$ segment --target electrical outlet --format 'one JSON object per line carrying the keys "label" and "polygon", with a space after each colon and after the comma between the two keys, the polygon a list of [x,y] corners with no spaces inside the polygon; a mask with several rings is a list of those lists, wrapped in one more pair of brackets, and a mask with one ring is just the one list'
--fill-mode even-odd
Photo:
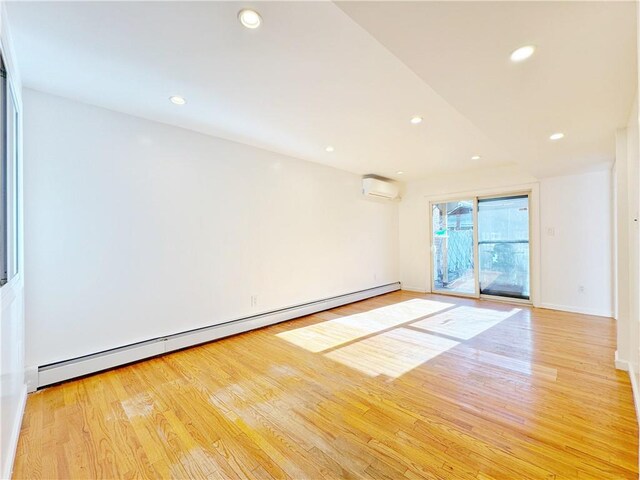
{"label": "electrical outlet", "polygon": [[580,293],[584,293],[585,291],[585,290],[583,285],[579,285],[578,288],[578,292]]}
{"label": "electrical outlet", "polygon": [[555,236],[555,228],[553,227],[547,227],[547,235],[550,236]]}
{"label": "electrical outlet", "polygon": [[256,307],[258,303],[258,300],[257,295],[252,295],[251,298],[251,305],[252,307]]}

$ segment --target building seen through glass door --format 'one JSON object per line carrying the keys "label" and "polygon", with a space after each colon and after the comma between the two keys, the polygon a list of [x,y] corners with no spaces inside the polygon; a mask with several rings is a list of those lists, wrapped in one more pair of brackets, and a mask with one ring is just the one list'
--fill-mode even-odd
{"label": "building seen through glass door", "polygon": [[524,299],[529,299],[530,295],[529,279],[530,275],[529,240],[529,195],[521,195],[510,197],[478,199],[478,245],[479,267],[479,287],[482,294]]}
{"label": "building seen through glass door", "polygon": [[431,203],[431,216],[432,288],[434,292],[447,293],[470,296],[489,295],[529,300],[530,294],[529,198],[527,194],[511,196],[486,198],[473,198]]}

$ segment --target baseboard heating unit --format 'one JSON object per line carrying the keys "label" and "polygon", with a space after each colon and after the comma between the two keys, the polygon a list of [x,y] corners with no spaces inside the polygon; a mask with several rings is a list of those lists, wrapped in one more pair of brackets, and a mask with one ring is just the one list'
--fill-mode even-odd
{"label": "baseboard heating unit", "polygon": [[37,379],[28,382],[31,390],[50,385],[74,378],[119,366],[184,348],[208,342],[225,337],[304,316],[398,290],[402,287],[399,282],[389,284],[268,312],[253,316],[237,319],[223,323],[136,343],[89,355],[37,367]]}

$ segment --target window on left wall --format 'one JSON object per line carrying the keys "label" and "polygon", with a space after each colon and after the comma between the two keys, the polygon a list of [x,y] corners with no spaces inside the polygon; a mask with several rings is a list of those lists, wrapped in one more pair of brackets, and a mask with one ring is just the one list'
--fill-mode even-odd
{"label": "window on left wall", "polygon": [[8,74],[4,60],[0,55],[0,286],[4,285],[14,277],[19,271],[19,204],[20,195],[19,166],[19,114],[15,95],[8,78]]}

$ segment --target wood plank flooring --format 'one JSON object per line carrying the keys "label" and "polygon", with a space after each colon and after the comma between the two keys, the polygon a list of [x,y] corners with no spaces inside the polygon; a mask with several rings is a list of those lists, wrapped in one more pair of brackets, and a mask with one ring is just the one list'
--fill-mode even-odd
{"label": "wood plank flooring", "polygon": [[628,375],[614,369],[615,329],[614,320],[497,303],[397,292],[59,385],[29,395],[14,470],[14,478],[129,478],[424,479],[638,479],[638,432]]}

